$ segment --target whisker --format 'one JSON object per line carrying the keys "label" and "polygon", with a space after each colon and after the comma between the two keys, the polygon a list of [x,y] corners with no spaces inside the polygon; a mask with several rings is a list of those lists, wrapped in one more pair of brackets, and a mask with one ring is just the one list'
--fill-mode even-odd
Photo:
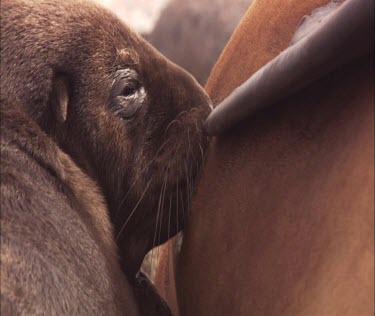
{"label": "whisker", "polygon": [[116,237],[116,241],[117,243],[118,239],[126,225],[129,221],[132,216],[138,207],[144,196],[149,187],[149,186],[152,181],[152,179],[150,179],[146,186],[146,187],[143,192],[139,200],[134,208],[128,217],[118,234],[117,239]]}
{"label": "whisker", "polygon": [[199,110],[199,108],[197,107],[193,107],[188,110],[189,113],[192,112]]}
{"label": "whisker", "polygon": [[[185,162],[185,166],[186,182],[186,203],[185,205],[187,206],[187,210],[188,212],[190,202],[189,195],[189,191],[190,185],[188,173],[187,168],[186,159]],[[184,215],[184,221],[185,219],[185,213]]]}
{"label": "whisker", "polygon": [[159,148],[154,157],[138,174],[136,178],[134,180],[132,184],[122,200],[119,205],[115,213],[115,216],[117,216],[118,212],[122,206],[126,199],[129,194],[143,174],[143,173],[156,159],[160,157],[160,154],[158,157],[158,155],[160,151],[166,144],[170,139],[167,139]]}
{"label": "whisker", "polygon": [[198,135],[200,134],[200,131],[198,127],[198,119],[196,119],[195,122],[195,124]]}
{"label": "whisker", "polygon": [[169,208],[168,223],[168,241],[170,238],[170,224],[171,216],[172,200],[172,195],[170,195],[169,202]]}
{"label": "whisker", "polygon": [[166,169],[165,177],[164,181],[165,179],[164,187],[162,195],[161,213],[161,217],[159,235],[159,240],[158,244],[160,244],[161,236],[161,231],[162,221],[164,209],[164,204],[165,196],[168,180],[168,173],[170,166],[174,161],[175,156],[179,147],[179,146],[177,147],[172,160],[171,161],[170,160]]}
{"label": "whisker", "polygon": [[188,128],[187,133],[188,143],[188,147],[187,156],[189,156],[191,148],[190,137],[190,131]]}
{"label": "whisker", "polygon": [[179,232],[179,226],[178,222],[179,212],[179,196],[178,191],[179,193],[179,182],[177,179],[176,192],[176,231]]}
{"label": "whisker", "polygon": [[185,209],[183,197],[183,193],[184,192],[180,191],[180,195],[179,193],[181,200],[181,207],[182,213],[183,225],[185,228]]}
{"label": "whisker", "polygon": [[[180,146],[180,144],[179,144],[176,149],[172,159],[168,164],[166,171],[167,174],[169,170],[169,169],[171,165],[172,163],[172,166],[175,160],[176,156],[176,155]],[[164,207],[164,203],[165,195],[167,184],[168,181],[166,181],[166,183],[164,189],[163,197],[162,208],[162,214],[163,216]],[[162,223],[160,223],[159,239],[159,243],[160,243],[160,239],[161,227]],[[168,175],[167,175],[166,179],[168,180]],[[169,217],[170,215],[170,209],[169,211]],[[168,231],[169,229],[169,223],[168,225]],[[168,234],[168,238],[169,240],[169,236]],[[171,199],[170,202],[171,204]],[[170,222],[170,219],[169,220]]]}
{"label": "whisker", "polygon": [[[162,224],[164,209],[164,202],[166,189],[167,185],[167,181],[168,175],[169,163],[166,171],[166,175],[165,179],[166,179],[162,195],[163,196],[162,198],[161,211],[160,224],[158,240],[158,245],[160,245],[161,239]],[[160,247],[158,247],[157,250],[157,258],[159,258]]]}
{"label": "whisker", "polygon": [[171,126],[175,123],[177,123],[181,121],[177,119],[177,118],[173,120],[168,124],[168,127],[167,125],[166,129],[164,133],[164,138],[165,136],[166,135],[168,130],[170,127]]}
{"label": "whisker", "polygon": [[162,208],[161,209],[162,204],[162,200],[164,188],[166,181],[167,174],[167,170],[166,169],[165,173],[159,197],[158,208],[157,215],[156,226],[154,238],[153,244],[153,248],[155,247],[156,243],[156,237],[159,226],[158,224],[159,216],[161,212]]}
{"label": "whisker", "polygon": [[[167,170],[166,170],[161,188],[160,192],[158,205],[157,216],[155,226],[155,230],[153,244],[151,254],[151,265],[150,270],[154,263],[155,256],[155,250],[156,238],[159,226],[158,224],[159,222],[159,216],[161,212],[161,206],[162,196],[165,180],[165,179],[167,175]],[[157,256],[159,254],[157,253],[156,253]]]}
{"label": "whisker", "polygon": [[192,200],[194,184],[193,179],[193,174],[192,172],[193,166],[189,166],[190,172],[187,173],[187,175],[189,179],[187,188],[188,200],[187,217],[189,217],[190,212],[192,204]]}
{"label": "whisker", "polygon": [[204,154],[201,144],[198,143],[200,149],[201,155],[201,163],[203,166],[204,160],[205,152]]}
{"label": "whisker", "polygon": [[[168,173],[170,166],[174,161],[178,150],[180,146],[180,144],[179,144],[176,149],[172,160],[168,163],[161,188],[161,193],[160,191],[158,206],[157,217],[155,225],[155,230],[153,244],[151,254],[151,266],[154,266],[155,254],[156,236],[158,236],[159,240],[158,244],[160,244],[162,226],[162,222],[164,207],[164,203],[165,195],[168,179]],[[159,251],[160,247],[158,247],[156,251],[156,260],[158,260],[159,256]],[[159,222],[159,215],[160,217],[160,225]],[[170,218],[169,221],[170,223]]]}

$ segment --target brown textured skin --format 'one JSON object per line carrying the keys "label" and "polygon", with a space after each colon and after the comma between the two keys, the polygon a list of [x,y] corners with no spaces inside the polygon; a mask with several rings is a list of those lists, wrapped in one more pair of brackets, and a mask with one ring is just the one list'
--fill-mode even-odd
{"label": "brown textured skin", "polygon": [[[45,313],[136,314],[133,292],[127,283],[136,288],[135,294],[141,301],[141,313],[159,315],[153,308],[157,296],[151,285],[136,276],[144,256],[149,249],[173,236],[182,227],[184,210],[188,207],[190,187],[198,173],[206,141],[202,128],[203,122],[210,110],[208,96],[190,75],[166,59],[145,41],[130,30],[109,12],[88,1],[26,0],[3,0],[1,4],[1,108],[5,118],[2,122],[2,160],[1,239],[5,247],[1,247],[2,273],[2,308],[6,314],[14,309],[21,314]],[[121,95],[114,95],[117,69],[132,69],[136,74],[139,90],[144,89],[140,108],[131,119],[125,120],[117,115],[113,106]],[[66,117],[60,109],[56,82],[68,81],[68,100]],[[120,274],[120,267],[128,279]],[[176,213],[176,202],[180,206]]]}
{"label": "brown textured skin", "polygon": [[[269,109],[246,120],[232,131],[214,141],[209,151],[206,170],[199,185],[180,254],[177,259],[176,284],[181,315],[312,315],[372,315],[374,311],[373,299],[374,293],[374,101],[373,62],[369,59],[362,59],[337,70],[320,81]],[[216,103],[221,101],[237,86],[263,65],[288,46],[301,17],[328,1],[288,1],[256,0],[235,32],[214,69],[207,85],[207,90]]]}

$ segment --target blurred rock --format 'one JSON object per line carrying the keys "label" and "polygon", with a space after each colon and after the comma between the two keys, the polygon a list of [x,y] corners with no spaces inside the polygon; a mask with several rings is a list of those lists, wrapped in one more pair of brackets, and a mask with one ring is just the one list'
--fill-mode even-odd
{"label": "blurred rock", "polygon": [[94,0],[112,11],[120,18],[129,26],[134,30],[141,33],[147,33],[151,32],[154,27],[155,23],[159,16],[161,12],[169,2],[170,0],[102,0]]}
{"label": "blurred rock", "polygon": [[228,41],[236,26],[251,4],[253,0],[172,0],[162,12],[153,31],[145,36],[155,47],[170,59],[183,67],[192,73],[195,78],[202,84],[206,82],[211,70],[220,54]]}

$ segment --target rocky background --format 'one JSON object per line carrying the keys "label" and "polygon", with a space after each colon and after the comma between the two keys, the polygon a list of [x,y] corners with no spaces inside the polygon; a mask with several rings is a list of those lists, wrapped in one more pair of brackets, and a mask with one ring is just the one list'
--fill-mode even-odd
{"label": "rocky background", "polygon": [[113,11],[132,28],[140,33],[168,58],[189,71],[203,86],[206,82],[211,70],[233,31],[240,20],[251,4],[253,0],[96,0]]}
{"label": "rocky background", "polygon": [[201,84],[205,84],[211,70],[238,23],[250,5],[251,0],[172,0],[165,8],[161,14],[153,30],[146,38],[160,51],[170,59],[185,68],[192,73]]}

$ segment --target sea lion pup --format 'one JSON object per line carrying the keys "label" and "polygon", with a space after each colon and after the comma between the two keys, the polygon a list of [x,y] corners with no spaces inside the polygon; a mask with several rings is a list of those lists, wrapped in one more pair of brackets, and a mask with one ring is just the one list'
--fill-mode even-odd
{"label": "sea lion pup", "polygon": [[[135,286],[135,276],[148,250],[173,236],[183,226],[183,216],[187,211],[191,190],[202,160],[206,137],[202,131],[203,121],[210,110],[208,96],[189,74],[167,60],[105,9],[86,1],[56,1],[2,0],[1,11],[1,95],[6,101],[2,103],[1,226],[2,308],[3,312],[31,314],[40,313],[136,314],[137,306],[132,305],[133,291],[128,285]],[[128,278],[121,278],[120,266]]]}

